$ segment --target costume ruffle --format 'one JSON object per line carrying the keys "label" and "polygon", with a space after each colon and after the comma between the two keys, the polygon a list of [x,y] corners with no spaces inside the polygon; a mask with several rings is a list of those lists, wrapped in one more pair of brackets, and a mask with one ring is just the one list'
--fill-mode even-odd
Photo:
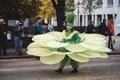
{"label": "costume ruffle", "polygon": [[45,64],[54,64],[58,63],[64,59],[66,55],[70,58],[76,61],[81,62],[88,62],[90,58],[106,58],[109,56],[105,53],[111,51],[110,49],[106,47],[106,43],[105,36],[98,34],[88,34],[82,33],[84,34],[79,34],[79,35],[81,39],[81,41],[80,42],[75,44],[67,43],[63,42],[63,38],[64,38],[63,32],[59,32],[55,31],[56,32],[51,32],[44,34],[36,35],[31,39],[35,42],[32,42],[32,43],[28,45],[27,50],[27,54],[36,56],[40,56],[40,61]]}

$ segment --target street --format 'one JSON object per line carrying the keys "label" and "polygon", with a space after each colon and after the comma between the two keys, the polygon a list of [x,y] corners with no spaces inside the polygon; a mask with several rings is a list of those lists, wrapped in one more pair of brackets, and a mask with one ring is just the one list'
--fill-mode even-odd
{"label": "street", "polygon": [[30,58],[14,59],[1,59],[0,62],[0,80],[120,80],[120,55],[118,54],[116,55],[109,55],[109,58],[105,59],[101,59],[99,58],[95,59],[91,59],[90,61],[86,63],[82,63],[79,68],[79,73],[73,74],[70,73],[71,69],[72,70],[71,66],[66,66],[63,71],[63,74],[58,74],[53,71],[58,68],[58,64],[52,65],[47,65],[43,64],[38,60],[37,60],[34,58]]}

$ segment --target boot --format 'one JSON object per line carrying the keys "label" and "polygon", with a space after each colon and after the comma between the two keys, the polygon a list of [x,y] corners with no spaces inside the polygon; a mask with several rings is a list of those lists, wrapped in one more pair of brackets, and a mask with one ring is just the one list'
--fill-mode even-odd
{"label": "boot", "polygon": [[72,70],[71,73],[78,73],[78,70],[76,68]]}
{"label": "boot", "polygon": [[56,69],[55,72],[62,74],[62,69],[60,67],[57,71]]}

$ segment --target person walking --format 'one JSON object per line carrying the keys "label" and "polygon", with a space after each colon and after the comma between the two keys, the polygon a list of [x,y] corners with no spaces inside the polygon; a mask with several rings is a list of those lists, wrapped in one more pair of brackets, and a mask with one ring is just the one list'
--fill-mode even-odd
{"label": "person walking", "polygon": [[6,54],[6,49],[7,37],[7,29],[4,23],[4,19],[2,17],[0,20],[0,55],[1,55],[5,56]]}
{"label": "person walking", "polygon": [[108,33],[109,37],[108,44],[108,48],[112,49],[113,50],[114,50],[112,40],[112,36],[114,36],[114,24],[113,17],[111,17],[108,21]]}

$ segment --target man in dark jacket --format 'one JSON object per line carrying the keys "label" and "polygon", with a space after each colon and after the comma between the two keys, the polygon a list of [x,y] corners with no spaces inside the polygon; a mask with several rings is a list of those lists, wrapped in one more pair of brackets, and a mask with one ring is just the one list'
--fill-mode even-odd
{"label": "man in dark jacket", "polygon": [[86,27],[85,32],[88,33],[95,33],[96,32],[94,24],[94,21],[90,21],[90,24]]}
{"label": "man in dark jacket", "polygon": [[98,28],[99,33],[103,35],[107,36],[107,28],[106,23],[106,19],[103,19],[103,21]]}
{"label": "man in dark jacket", "polygon": [[6,55],[6,45],[7,39],[6,34],[7,36],[7,29],[4,23],[4,19],[1,18],[0,21],[0,55],[4,55],[2,56]]}

